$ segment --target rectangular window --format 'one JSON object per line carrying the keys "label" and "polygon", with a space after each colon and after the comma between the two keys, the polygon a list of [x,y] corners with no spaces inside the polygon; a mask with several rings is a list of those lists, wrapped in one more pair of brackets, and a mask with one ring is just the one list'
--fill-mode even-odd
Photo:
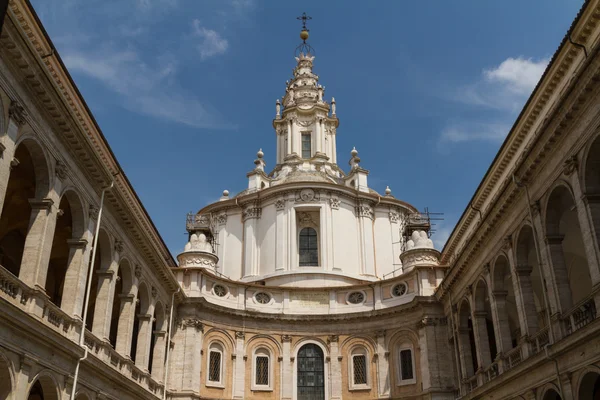
{"label": "rectangular window", "polygon": [[269,358],[265,356],[256,356],[256,368],[255,385],[269,386]]}
{"label": "rectangular window", "polygon": [[211,351],[209,358],[209,373],[208,380],[212,382],[221,382],[221,353],[219,352]]}
{"label": "rectangular window", "polygon": [[366,356],[364,355],[354,355],[353,358],[353,371],[354,385],[367,385],[367,377]]}
{"label": "rectangular window", "polygon": [[307,159],[311,158],[312,154],[311,149],[311,134],[309,133],[302,133],[301,138],[302,136],[302,157],[303,159]]}
{"label": "rectangular window", "polygon": [[412,357],[412,352],[410,349],[400,350],[400,355],[401,379],[402,381],[407,380],[414,380],[413,366]]}

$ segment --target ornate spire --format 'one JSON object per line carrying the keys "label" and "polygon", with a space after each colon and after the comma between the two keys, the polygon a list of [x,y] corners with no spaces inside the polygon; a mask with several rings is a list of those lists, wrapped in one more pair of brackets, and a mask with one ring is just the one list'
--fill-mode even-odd
{"label": "ornate spire", "polygon": [[309,30],[306,26],[306,21],[313,19],[304,12],[301,16],[297,17],[297,19],[302,21],[302,29],[300,33],[300,38],[304,41],[296,48],[295,53],[296,57],[303,55],[309,56],[315,54],[314,50],[306,41],[309,37]]}

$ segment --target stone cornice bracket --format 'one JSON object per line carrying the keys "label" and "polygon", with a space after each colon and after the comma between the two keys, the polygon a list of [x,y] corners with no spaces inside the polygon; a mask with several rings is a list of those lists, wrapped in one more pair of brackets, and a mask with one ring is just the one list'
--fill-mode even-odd
{"label": "stone cornice bracket", "polygon": [[235,334],[236,339],[239,339],[244,340],[245,338],[245,333],[240,331],[236,331]]}
{"label": "stone cornice bracket", "polygon": [[116,239],[114,245],[114,249],[117,253],[122,254],[124,249],[124,245],[122,240]]}
{"label": "stone cornice bracket", "polygon": [[56,161],[55,172],[57,177],[62,181],[64,181],[67,177],[67,170],[68,170],[67,166],[63,161],[59,160]]}
{"label": "stone cornice bracket", "polygon": [[180,325],[182,330],[184,330],[188,327],[193,327],[197,332],[201,332],[204,333],[204,328],[203,324],[200,320],[192,318],[181,319],[181,323]]}
{"label": "stone cornice bracket", "polygon": [[152,297],[156,299],[158,295],[158,291],[156,287],[152,285],[151,292]]}
{"label": "stone cornice bracket", "polygon": [[291,335],[281,335],[281,341],[284,342],[291,342],[292,340],[292,339]]}
{"label": "stone cornice bracket", "polygon": [[17,125],[22,126],[26,121],[27,112],[24,109],[17,101],[13,100],[12,100],[8,110],[9,114],[9,117],[15,121]]}
{"label": "stone cornice bracket", "polygon": [[34,199],[29,199],[30,207],[31,205],[32,209],[39,210],[44,210],[44,209],[49,211],[54,203],[55,202],[51,199],[45,198],[47,199],[40,199],[42,200]]}
{"label": "stone cornice bracket", "polygon": [[138,263],[135,267],[134,272],[135,277],[139,279],[142,275],[142,268]]}
{"label": "stone cornice bracket", "polygon": [[88,242],[86,239],[67,239],[67,243],[70,249],[71,248],[79,248],[83,249],[87,246]]}
{"label": "stone cornice bracket", "polygon": [[578,169],[578,160],[576,155],[573,155],[568,158],[565,161],[563,165],[563,173],[567,176],[571,175],[574,172]]}
{"label": "stone cornice bracket", "polygon": [[513,248],[513,239],[512,235],[508,234],[504,239],[504,244],[503,242],[504,247],[505,247],[510,250],[511,249]]}

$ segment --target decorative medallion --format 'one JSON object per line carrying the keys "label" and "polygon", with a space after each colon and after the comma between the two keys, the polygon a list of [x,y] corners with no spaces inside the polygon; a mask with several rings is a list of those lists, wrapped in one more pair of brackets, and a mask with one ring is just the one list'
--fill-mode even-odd
{"label": "decorative medallion", "polygon": [[393,287],[391,292],[393,297],[398,297],[402,296],[407,293],[408,288],[407,287],[406,283],[399,283]]}
{"label": "decorative medallion", "polygon": [[347,302],[350,304],[355,304],[355,305],[364,303],[365,301],[365,296],[364,292],[360,291],[356,291],[350,293],[347,298]]}
{"label": "decorative medallion", "polygon": [[228,293],[228,291],[226,287],[222,285],[218,284],[216,285],[214,285],[212,290],[215,295],[219,297],[225,297]]}
{"label": "decorative medallion", "polygon": [[318,201],[320,198],[318,192],[315,192],[313,189],[307,188],[296,193],[296,202],[307,202]]}
{"label": "decorative medallion", "polygon": [[271,299],[271,296],[267,293],[263,292],[259,292],[254,295],[254,297],[255,301],[260,304],[266,304],[270,303]]}

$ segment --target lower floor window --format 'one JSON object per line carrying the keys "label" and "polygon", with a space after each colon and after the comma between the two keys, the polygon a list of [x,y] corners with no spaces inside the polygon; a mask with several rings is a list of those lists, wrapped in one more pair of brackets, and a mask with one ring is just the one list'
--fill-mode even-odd
{"label": "lower floor window", "polygon": [[216,351],[211,351],[209,358],[209,366],[208,379],[209,381],[217,383],[221,381],[221,353]]}
{"label": "lower floor window", "polygon": [[413,366],[412,349],[401,349],[400,352],[400,375],[401,381],[411,381],[415,379],[414,376]]}
{"label": "lower floor window", "polygon": [[267,386],[269,385],[269,358],[266,356],[256,356],[256,372],[255,383],[256,385]]}
{"label": "lower floor window", "polygon": [[354,355],[352,359],[353,361],[353,373],[354,385],[367,385],[367,374],[366,355]]}

